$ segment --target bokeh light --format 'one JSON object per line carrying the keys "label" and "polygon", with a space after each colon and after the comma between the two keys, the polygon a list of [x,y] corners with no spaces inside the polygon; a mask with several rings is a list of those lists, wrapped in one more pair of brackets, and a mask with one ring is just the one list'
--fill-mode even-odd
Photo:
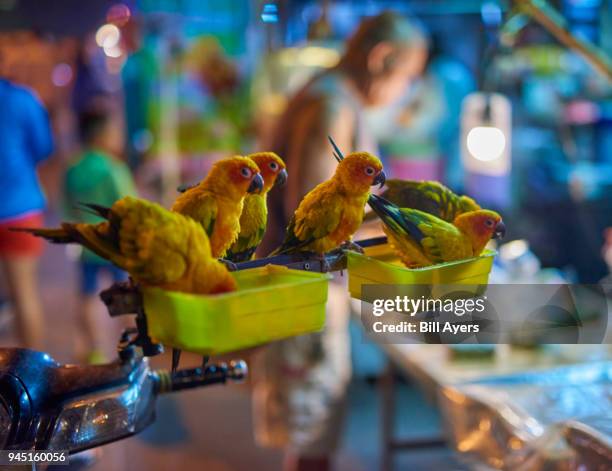
{"label": "bokeh light", "polygon": [[97,31],[95,37],[96,43],[101,47],[105,49],[110,49],[117,46],[121,38],[121,34],[119,28],[113,24],[103,24]]}
{"label": "bokeh light", "polygon": [[73,72],[72,68],[69,64],[63,63],[59,63],[53,68],[51,76],[51,80],[53,84],[57,87],[64,87],[68,85],[71,81],[73,77]]}
{"label": "bokeh light", "polygon": [[116,25],[120,27],[125,25],[129,21],[131,16],[131,12],[128,6],[122,3],[112,5],[109,9],[106,16],[107,22]]}
{"label": "bokeh light", "polygon": [[123,52],[121,48],[116,45],[115,46],[109,47],[104,47],[104,51],[105,55],[111,58],[117,58],[121,57],[122,53]]}
{"label": "bokeh light", "polygon": [[471,129],[467,136],[467,149],[474,158],[481,161],[490,161],[495,160],[501,156],[506,146],[506,139],[503,133],[499,128],[491,126],[478,126]]}

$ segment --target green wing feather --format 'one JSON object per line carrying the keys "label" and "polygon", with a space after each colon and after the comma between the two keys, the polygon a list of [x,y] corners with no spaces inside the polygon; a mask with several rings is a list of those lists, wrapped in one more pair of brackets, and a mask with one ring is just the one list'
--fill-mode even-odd
{"label": "green wing feather", "polygon": [[224,258],[233,262],[238,263],[251,260],[257,248],[263,239],[265,232],[265,227],[258,230],[257,232],[250,236],[245,237],[239,236],[235,243],[233,244],[232,248],[227,251]]}
{"label": "green wing feather", "polygon": [[[217,219],[218,207],[216,199],[213,195],[205,192],[201,192],[198,188],[194,188],[185,192],[178,197],[171,210],[190,217],[200,223],[209,237],[212,235],[215,225]],[[192,192],[200,192],[200,194],[193,196]]]}
{"label": "green wing feather", "polygon": [[402,208],[410,208],[420,210],[438,217],[448,222],[454,221],[455,217],[464,212],[476,210],[481,208],[471,198],[457,195],[444,185],[435,181],[418,181],[408,180],[390,179],[386,181],[387,189],[382,195],[385,199]]}
{"label": "green wing feather", "polygon": [[298,252],[306,246],[314,241],[315,237],[312,235],[303,240],[299,239],[295,233],[295,214],[291,219],[285,233],[285,237],[282,243],[279,247],[269,254],[269,256]]}
{"label": "green wing feather", "polygon": [[413,208],[401,208],[379,196],[371,195],[368,201],[370,205],[386,226],[390,230],[399,238],[409,238],[419,245],[425,254],[434,261],[442,261],[443,254],[441,244],[446,237],[453,237],[457,235],[458,231],[454,226],[431,214]]}
{"label": "green wing feather", "polygon": [[[168,211],[159,205],[142,200],[130,198],[122,206],[114,205],[111,213],[121,221],[119,236],[120,259],[116,260],[135,276],[148,282],[156,284],[172,282],[180,278],[188,267],[189,253],[193,248],[184,243],[190,240],[194,228],[183,216]],[[199,245],[198,250],[210,248]]]}
{"label": "green wing feather", "polygon": [[343,206],[341,197],[332,192],[316,192],[317,188],[307,195],[300,207],[292,217],[286,231],[285,239],[279,248],[269,255],[274,255],[299,252],[315,241],[326,237],[338,228],[342,218]]}

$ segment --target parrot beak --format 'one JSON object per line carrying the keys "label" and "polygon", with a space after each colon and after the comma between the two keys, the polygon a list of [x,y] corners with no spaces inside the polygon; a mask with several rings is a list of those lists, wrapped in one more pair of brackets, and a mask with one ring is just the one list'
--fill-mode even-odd
{"label": "parrot beak", "polygon": [[493,239],[502,239],[505,235],[506,231],[506,227],[504,223],[501,220],[497,223],[493,237]]}
{"label": "parrot beak", "polygon": [[384,171],[381,170],[380,172],[375,178],[373,182],[372,186],[379,185],[379,188],[382,188],[385,184],[386,180],[386,176],[384,172]]}
{"label": "parrot beak", "polygon": [[247,190],[248,193],[260,193],[263,189],[264,185],[264,181],[261,175],[262,174],[257,173],[252,180]]}
{"label": "parrot beak", "polygon": [[275,187],[280,187],[284,186],[288,178],[288,173],[286,169],[282,169],[278,174],[275,181]]}

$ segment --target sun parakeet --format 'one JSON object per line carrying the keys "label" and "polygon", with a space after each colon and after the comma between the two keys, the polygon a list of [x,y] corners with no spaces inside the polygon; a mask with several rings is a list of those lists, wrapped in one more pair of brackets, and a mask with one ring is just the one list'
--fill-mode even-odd
{"label": "sun parakeet", "polygon": [[283,186],[288,176],[285,164],[279,156],[272,152],[260,152],[246,156],[256,163],[264,180],[264,185],[261,193],[247,195],[244,200],[243,209],[240,218],[240,232],[237,239],[227,252],[225,258],[236,263],[251,260],[256,249],[263,239],[267,224],[268,213],[267,202],[267,193],[275,186]]}
{"label": "sun parakeet", "polygon": [[371,195],[367,202],[381,219],[390,244],[406,266],[413,268],[428,266],[434,264],[479,256],[491,238],[501,238],[505,233],[505,227],[500,215],[493,211],[487,210],[478,210],[459,214],[451,224],[433,215],[416,209],[399,207],[379,196]]}
{"label": "sun parakeet", "polygon": [[344,242],[349,241],[361,224],[364,216],[364,207],[370,193],[370,186],[375,185],[383,186],[385,179],[382,163],[377,157],[365,152],[356,152],[348,155],[340,161],[332,178],[318,185],[303,198],[289,223],[283,243],[273,254],[295,253],[301,251],[311,251],[321,254],[336,248]]}
{"label": "sun parakeet", "polygon": [[[470,197],[457,195],[446,186],[436,181],[421,181],[394,179],[389,179],[386,183],[387,188],[380,196],[399,207],[417,209],[436,216],[448,222],[453,222],[455,217],[465,212],[478,210],[482,208]],[[367,218],[369,220],[375,218],[375,213],[370,213]]]}
{"label": "sun parakeet", "polygon": [[236,289],[236,282],[224,265],[212,257],[209,239],[199,224],[191,218],[169,211],[158,204],[134,197],[126,197],[116,201],[111,208],[91,204],[83,205],[107,220],[98,224],[76,223],[64,223],[58,229],[24,229],[26,231],[55,243],[78,243],[130,273],[134,280],[144,285],[197,294],[208,294],[228,292]]}
{"label": "sun parakeet", "polygon": [[199,222],[209,236],[213,257],[218,258],[224,257],[227,251],[236,240],[240,231],[240,218],[243,208],[243,202],[246,194],[260,192],[263,188],[264,182],[257,166],[251,159],[241,156],[235,156],[218,161],[214,164],[205,179],[195,186],[187,190],[178,197],[172,207],[173,211],[189,216]]}

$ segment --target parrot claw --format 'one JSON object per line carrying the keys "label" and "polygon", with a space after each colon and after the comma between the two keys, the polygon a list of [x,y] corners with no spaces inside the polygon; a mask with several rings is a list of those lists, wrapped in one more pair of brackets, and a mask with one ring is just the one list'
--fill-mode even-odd
{"label": "parrot claw", "polygon": [[210,359],[210,356],[204,356],[202,357],[202,361],[201,368],[202,374],[203,376],[206,371],[206,367]]}
{"label": "parrot claw", "polygon": [[328,273],[332,271],[332,267],[325,257],[324,257],[321,263],[323,273]]}
{"label": "parrot claw", "polygon": [[348,240],[343,243],[339,246],[339,249],[343,251],[348,250],[354,251],[360,253],[360,254],[364,254],[364,250],[361,246],[356,243],[352,241]]}
{"label": "parrot claw", "polygon": [[233,262],[229,260],[221,258],[217,260],[224,265],[228,271],[236,271],[238,270],[238,266]]}
{"label": "parrot claw", "polygon": [[179,361],[180,363],[181,353],[182,353],[180,349],[173,348],[172,351],[172,361],[171,370],[173,374],[178,369]]}

